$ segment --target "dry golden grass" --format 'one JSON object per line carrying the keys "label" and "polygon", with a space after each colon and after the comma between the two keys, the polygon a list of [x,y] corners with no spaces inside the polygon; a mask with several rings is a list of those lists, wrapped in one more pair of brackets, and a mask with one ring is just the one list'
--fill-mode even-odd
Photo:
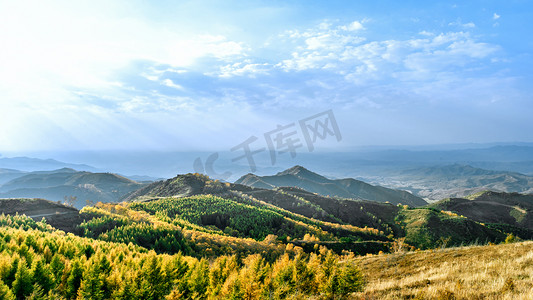
{"label": "dry golden grass", "polygon": [[533,299],[533,242],[529,241],[512,244],[463,247],[379,255],[356,258],[367,280],[367,285],[364,292],[353,295],[353,299]]}

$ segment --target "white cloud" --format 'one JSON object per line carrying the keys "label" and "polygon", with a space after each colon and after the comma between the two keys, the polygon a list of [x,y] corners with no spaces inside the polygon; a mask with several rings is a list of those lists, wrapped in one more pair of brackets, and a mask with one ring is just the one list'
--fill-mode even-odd
{"label": "white cloud", "polygon": [[[361,85],[382,80],[403,80],[407,78],[424,81],[433,80],[439,77],[438,73],[460,72],[459,67],[463,67],[477,60],[484,59],[494,54],[499,50],[497,46],[477,41],[467,32],[460,31],[443,33],[436,35],[427,31],[419,32],[424,38],[417,38],[402,40],[365,41],[365,36],[355,35],[343,28],[347,26],[334,26],[330,23],[327,27],[323,26],[303,31],[292,31],[288,33],[296,43],[291,49],[290,58],[284,60],[275,66],[287,71],[321,70],[342,75],[349,82]],[[467,23],[462,27],[474,27],[473,23]]]}
{"label": "white cloud", "polygon": [[336,69],[341,62],[343,53],[348,49],[364,42],[365,38],[355,33],[363,28],[362,23],[357,20],[347,25],[334,26],[329,23],[322,23],[317,27],[302,31],[294,30],[286,32],[282,37],[289,37],[291,43],[295,43],[299,46],[292,48],[291,58],[284,60],[276,65],[287,71],[294,70],[302,70],[319,68],[320,69]]}
{"label": "white cloud", "polygon": [[424,31],[420,31],[419,33],[420,35],[429,36],[434,36],[434,33],[423,30]]}
{"label": "white cloud", "polygon": [[346,26],[342,26],[338,27],[344,30],[351,31],[356,31],[364,29],[364,27],[362,23],[358,21],[354,21]]}
{"label": "white cloud", "polygon": [[226,65],[225,66],[221,66],[219,71],[212,75],[217,75],[221,77],[244,76],[246,75],[253,78],[260,74],[264,75],[267,74],[272,67],[267,63],[252,63],[249,59],[244,61]]}
{"label": "white cloud", "polygon": [[451,26],[455,26],[460,27],[467,29],[475,28],[476,27],[475,23],[471,22],[466,23],[462,23],[462,22],[459,18],[457,21],[451,22],[447,25]]}
{"label": "white cloud", "polygon": [[183,90],[184,88],[180,85],[175,83],[170,79],[166,79],[162,81],[162,84],[166,86],[174,88],[179,90]]}

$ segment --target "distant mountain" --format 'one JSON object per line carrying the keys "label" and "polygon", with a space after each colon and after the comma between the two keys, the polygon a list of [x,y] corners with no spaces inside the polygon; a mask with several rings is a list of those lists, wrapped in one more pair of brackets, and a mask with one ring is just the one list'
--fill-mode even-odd
{"label": "distant mountain", "polygon": [[0,185],[1,185],[11,180],[22,176],[26,174],[27,172],[11,169],[4,169],[0,168]]}
{"label": "distant mountain", "polygon": [[50,170],[54,170],[62,168],[72,168],[77,170],[90,171],[97,171],[97,169],[88,165],[82,164],[75,164],[67,163],[59,161],[52,159],[42,159],[26,157],[0,157],[0,168],[14,169],[24,171]]}
{"label": "distant mountain", "polygon": [[301,166],[296,166],[272,176],[259,176],[252,174],[247,174],[239,179],[234,183],[268,189],[272,189],[276,187],[298,187],[307,191],[325,196],[358,199],[363,199],[381,202],[389,202],[395,204],[403,203],[412,206],[421,206],[427,204],[423,199],[405,191],[391,189],[379,186],[375,186],[352,178],[340,179],[333,180],[312,172]]}
{"label": "distant mountain", "polygon": [[127,175],[119,174],[119,175],[127,178],[137,182],[146,183],[151,183],[157,181],[164,180],[164,178],[148,176],[144,175]]}
{"label": "distant mountain", "polygon": [[533,193],[533,176],[529,176],[514,172],[488,170],[460,164],[451,164],[453,165],[436,166],[417,168],[400,171],[392,171],[388,176],[371,182],[385,185],[392,188],[397,188],[410,190],[415,194],[430,200],[437,200],[450,197],[462,197],[482,191],[489,190],[501,192],[515,192],[528,194]]}
{"label": "distant mountain", "polygon": [[110,202],[117,201],[126,194],[145,186],[145,184],[139,183],[118,175],[110,173],[94,173],[82,171],[78,171],[68,168],[65,168],[52,171],[44,171],[32,172],[12,180],[0,186],[0,198],[44,198],[55,201],[64,201],[65,197],[76,197],[77,201],[73,204],[79,208],[85,206],[85,201],[89,200],[93,202]]}
{"label": "distant mountain", "polygon": [[505,162],[528,161],[533,161],[533,147],[520,145],[501,145],[485,148],[478,148],[447,150],[412,150],[390,149],[379,151],[369,151],[358,155],[361,158],[378,161],[394,161],[433,162],[472,162]]}

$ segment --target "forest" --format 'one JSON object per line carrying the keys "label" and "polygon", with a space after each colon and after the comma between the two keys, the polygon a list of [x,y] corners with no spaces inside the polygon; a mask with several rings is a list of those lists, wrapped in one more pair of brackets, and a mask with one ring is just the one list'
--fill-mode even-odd
{"label": "forest", "polygon": [[[126,221],[114,220],[118,228],[130,228],[120,233],[109,234],[107,239],[120,241],[107,241],[78,236],[54,229],[43,221],[37,222],[25,216],[9,216],[1,215],[0,221],[0,299],[223,299],[300,299],[314,296],[325,299],[341,299],[353,292],[361,291],[364,285],[364,277],[353,261],[353,255],[338,255],[322,246],[312,253],[306,253],[299,247],[288,247],[273,260],[266,259],[259,253],[247,255],[238,254],[201,258],[184,255],[190,251],[183,242],[159,247],[161,254],[147,248],[153,244],[164,245],[167,237],[178,233],[167,229],[152,231],[140,225],[125,227]],[[150,236],[155,232],[159,232],[155,241],[139,239],[136,244],[127,240],[132,236]],[[96,223],[91,226],[84,226],[88,233],[88,227],[95,229],[94,234],[104,230],[102,223]]]}

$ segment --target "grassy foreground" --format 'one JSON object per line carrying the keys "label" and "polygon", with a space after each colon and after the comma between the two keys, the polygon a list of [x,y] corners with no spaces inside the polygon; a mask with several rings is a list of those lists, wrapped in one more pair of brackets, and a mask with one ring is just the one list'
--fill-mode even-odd
{"label": "grassy foreground", "polygon": [[496,245],[462,247],[414,252],[408,252],[361,257],[356,259],[366,277],[367,285],[364,292],[354,294],[354,299],[533,299],[533,241],[517,243]]}

